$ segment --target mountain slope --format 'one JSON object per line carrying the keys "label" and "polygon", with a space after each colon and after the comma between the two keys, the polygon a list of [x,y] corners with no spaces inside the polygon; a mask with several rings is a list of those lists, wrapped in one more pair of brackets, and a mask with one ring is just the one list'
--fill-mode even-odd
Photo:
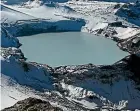
{"label": "mountain slope", "polygon": [[2,109],[8,106],[12,106],[15,103],[20,100],[22,100],[25,98],[36,96],[37,98],[37,95],[35,95],[35,90],[37,91],[41,91],[44,89],[53,89],[53,86],[52,86],[48,76],[49,74],[48,72],[43,70],[43,68],[37,67],[30,64],[27,65],[26,62],[22,62],[22,60],[26,60],[25,59],[23,55],[19,49],[13,48],[1,48],[1,66],[2,64],[1,71],[1,84],[2,98],[1,109]]}

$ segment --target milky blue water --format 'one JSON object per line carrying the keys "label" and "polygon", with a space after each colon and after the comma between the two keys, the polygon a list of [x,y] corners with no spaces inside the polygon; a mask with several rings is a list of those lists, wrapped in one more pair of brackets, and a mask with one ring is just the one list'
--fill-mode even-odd
{"label": "milky blue water", "polygon": [[121,50],[117,46],[115,42],[109,39],[91,34],[87,33],[75,32],[66,32],[64,33],[47,33],[29,36],[19,37],[18,38],[20,42],[21,43],[22,43],[21,49],[28,60],[26,61],[32,61],[40,63],[47,64],[54,67],[54,66],[67,65],[75,65],[92,63],[95,64],[112,64],[119,60],[128,55],[128,53]]}

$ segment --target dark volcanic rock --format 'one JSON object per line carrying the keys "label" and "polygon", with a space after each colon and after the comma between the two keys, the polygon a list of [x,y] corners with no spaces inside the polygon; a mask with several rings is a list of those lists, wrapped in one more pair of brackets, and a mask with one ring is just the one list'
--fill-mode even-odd
{"label": "dark volcanic rock", "polygon": [[3,109],[3,111],[58,111],[63,110],[57,107],[52,106],[49,102],[43,101],[39,99],[33,98],[29,97],[31,98],[24,99],[26,100],[19,101],[14,105],[10,107]]}
{"label": "dark volcanic rock", "polygon": [[128,65],[131,69],[133,73],[135,73],[136,76],[139,77],[140,80],[140,57],[136,56],[138,55],[132,54],[134,55],[131,55],[129,60]]}
{"label": "dark volcanic rock", "polygon": [[130,77],[132,79],[133,79],[138,87],[136,88],[140,90],[140,86],[139,88],[140,82],[140,57],[134,54],[132,55],[131,55],[129,60],[128,61],[128,67],[130,70],[131,71],[135,74]]}

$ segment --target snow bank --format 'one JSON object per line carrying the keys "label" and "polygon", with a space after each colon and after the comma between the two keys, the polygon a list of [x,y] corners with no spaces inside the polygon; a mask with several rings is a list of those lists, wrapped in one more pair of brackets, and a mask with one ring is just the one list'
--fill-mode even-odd
{"label": "snow bank", "polygon": [[41,67],[38,67],[31,64],[25,63],[27,62],[21,61],[18,59],[21,58],[23,60],[24,60],[23,57],[24,59],[23,55],[20,50],[19,50],[15,48],[8,48],[6,49],[2,48],[1,53],[3,58],[0,59],[2,59],[1,62],[1,73],[4,75],[9,77],[17,83],[21,85],[25,85],[29,87],[33,87],[31,88],[38,90],[49,89],[53,89],[52,84],[50,80],[50,74]]}

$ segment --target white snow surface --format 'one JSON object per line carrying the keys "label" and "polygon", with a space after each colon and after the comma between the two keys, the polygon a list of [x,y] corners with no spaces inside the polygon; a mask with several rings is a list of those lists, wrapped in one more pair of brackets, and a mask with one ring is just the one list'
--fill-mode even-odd
{"label": "white snow surface", "polygon": [[[10,55],[6,57],[3,57],[3,53],[2,52],[0,58],[1,62],[1,85],[0,83],[1,89],[1,107],[0,109],[3,109],[7,107],[11,106],[17,102],[17,101],[22,100],[29,97],[34,97],[39,98],[39,96],[35,95],[35,92],[38,91],[43,91],[43,90],[47,91],[48,89],[51,90],[53,89],[50,78],[49,73],[45,72],[45,74],[42,68],[31,65],[29,65],[29,72],[25,72],[24,68],[23,67],[21,62],[17,61],[16,57]],[[14,51],[15,48],[10,48]]]}
{"label": "white snow surface", "polygon": [[13,80],[9,77],[2,74],[1,75],[1,97],[2,95],[1,100],[1,107],[0,109],[5,109],[3,108],[9,107],[16,103],[16,102],[24,99],[30,97],[35,97],[35,96],[33,92],[29,92],[29,90],[25,88],[24,89],[21,85],[14,83],[14,80]]}
{"label": "white snow surface", "polygon": [[45,72],[41,67],[36,67],[30,64],[28,65],[29,71],[27,72],[25,71],[23,66],[22,63],[21,63],[17,61],[16,60],[14,56],[9,56],[5,59],[1,58],[2,59],[1,62],[2,67],[1,68],[1,73],[5,75],[10,77],[17,82],[22,85],[28,85],[28,86],[33,88],[37,90],[50,89],[52,89],[51,82],[49,78],[49,73]]}
{"label": "white snow surface", "polygon": [[132,28],[131,28],[127,27],[129,28],[116,28],[116,31],[121,33],[118,34],[116,35],[115,36],[121,39],[126,39],[135,35],[139,33],[140,33],[140,29]]}

